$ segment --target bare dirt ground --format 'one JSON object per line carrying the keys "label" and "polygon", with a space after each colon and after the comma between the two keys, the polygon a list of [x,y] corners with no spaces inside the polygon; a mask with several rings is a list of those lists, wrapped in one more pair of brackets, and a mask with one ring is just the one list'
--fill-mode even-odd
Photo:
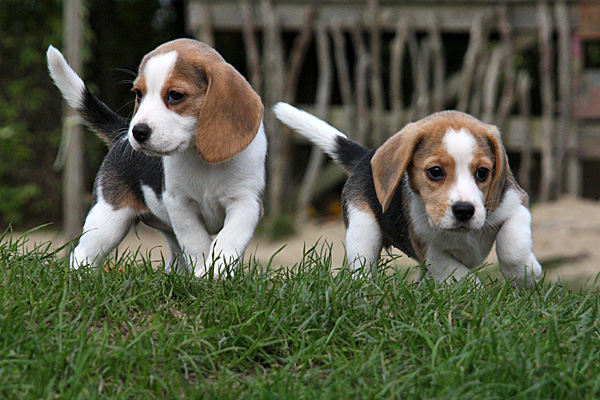
{"label": "bare dirt ground", "polygon": [[[600,271],[600,202],[570,198],[564,198],[556,202],[532,205],[534,252],[544,267],[549,279],[579,284],[592,283]],[[341,266],[344,253],[344,228],[341,218],[322,222],[313,220],[297,230],[297,234],[293,237],[271,242],[262,237],[255,237],[249,246],[246,255],[252,255],[265,264],[273,257],[272,266],[292,266],[300,261],[305,250],[317,244],[317,250],[325,243],[331,247],[333,266]],[[162,236],[155,231],[142,226],[136,232],[132,230],[120,246],[118,252],[139,250],[139,254],[147,256],[156,263],[160,263],[161,257],[168,258],[168,248]],[[51,241],[54,248],[66,243],[64,237],[49,228],[28,234],[25,250],[37,244]],[[416,261],[403,257],[395,262],[401,266],[416,266]],[[496,262],[494,251],[488,260],[492,264]],[[21,233],[16,232],[12,238],[19,237]]]}

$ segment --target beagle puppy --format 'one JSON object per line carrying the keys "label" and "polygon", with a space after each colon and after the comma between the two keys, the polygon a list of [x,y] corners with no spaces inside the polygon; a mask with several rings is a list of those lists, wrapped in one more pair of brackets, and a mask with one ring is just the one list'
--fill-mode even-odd
{"label": "beagle puppy", "polygon": [[313,116],[284,103],[278,103],[274,108],[275,115],[284,123],[313,142],[351,174],[342,193],[346,235],[347,257],[350,268],[355,269],[362,264],[373,265],[378,261],[383,247],[395,246],[407,255],[425,264],[430,275],[437,281],[462,278],[484,263],[495,240],[500,269],[505,278],[520,287],[529,287],[541,277],[542,269],[532,251],[531,216],[528,207],[528,197],[512,175],[498,129],[462,112],[454,111],[439,112],[406,126],[377,149],[369,150],[350,140],[341,132]]}
{"label": "beagle puppy", "polygon": [[267,142],[263,124],[263,106],[260,98],[245,79],[212,48],[196,40],[180,39],[162,44],[143,58],[132,89],[135,95],[135,110],[130,123],[115,113],[93,95],[57,49],[50,45],[47,55],[50,74],[67,102],[77,110],[87,125],[106,141],[110,149],[95,179],[92,207],[85,221],[82,235],[70,258],[71,267],[76,268],[85,265],[97,266],[120,243],[132,225],[142,222],[161,231],[172,251],[166,269],[186,270],[200,277],[213,262],[217,273],[222,272],[224,265],[241,258],[263,213],[262,196],[265,185],[265,165]]}

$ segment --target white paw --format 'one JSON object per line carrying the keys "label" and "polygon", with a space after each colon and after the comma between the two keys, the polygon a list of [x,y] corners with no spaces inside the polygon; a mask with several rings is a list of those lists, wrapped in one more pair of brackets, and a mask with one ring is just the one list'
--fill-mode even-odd
{"label": "white paw", "polygon": [[529,289],[542,277],[542,268],[540,264],[533,253],[531,251],[526,261],[518,265],[501,267],[504,277],[520,289],[525,288]]}

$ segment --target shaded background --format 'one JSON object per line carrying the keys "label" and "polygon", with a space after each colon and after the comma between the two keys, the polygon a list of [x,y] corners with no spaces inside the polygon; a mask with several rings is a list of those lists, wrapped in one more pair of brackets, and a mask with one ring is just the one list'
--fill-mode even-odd
{"label": "shaded background", "polygon": [[[472,51],[477,17],[481,15],[484,41],[474,67],[470,105],[465,109],[481,118],[484,113],[483,100],[474,100],[483,91],[484,75],[491,73],[494,51],[505,45],[499,15],[504,13],[511,26],[513,52],[501,60],[498,76],[496,104],[510,87],[516,92],[518,74],[529,77],[530,131],[520,132],[519,123],[508,120],[520,118],[519,98],[515,95],[506,121],[497,121],[497,112],[489,121],[507,127],[504,132],[513,170],[518,173],[523,155],[519,137],[531,135],[531,164],[526,175],[531,181],[526,185],[534,200],[539,198],[543,145],[539,139],[544,110],[539,17],[545,10],[550,20],[550,48],[553,131],[557,131],[560,114],[560,40],[556,9],[562,6],[568,9],[573,76],[572,99],[590,97],[591,111],[574,105],[568,134],[588,138],[574,153],[581,171],[575,195],[593,199],[600,198],[599,165],[596,154],[600,155],[600,131],[596,125],[600,114],[594,107],[600,64],[599,32],[594,30],[594,15],[599,16],[598,8],[585,2],[486,1],[425,2],[359,1],[311,1],[87,0],[84,6],[83,76],[91,89],[121,115],[130,116],[132,109],[131,83],[141,57],[162,42],[179,37],[195,37],[209,42],[244,75],[254,82],[244,29],[243,6],[249,11],[262,79],[257,88],[268,106],[276,101],[287,100],[318,113],[353,136],[366,129],[365,145],[376,146],[408,121],[434,111],[435,67],[442,61],[447,97],[441,108],[460,107],[460,94],[448,95],[454,77],[463,84],[468,54]],[[21,230],[49,222],[61,227],[61,174],[52,168],[61,138],[61,100],[47,73],[44,54],[49,44],[62,48],[62,0],[5,0],[0,3],[0,229],[10,225]],[[309,187],[306,205],[299,199],[306,176],[305,167],[313,157],[310,146],[274,123],[267,109],[270,142],[269,188],[265,198],[271,229],[292,230],[298,217],[339,215],[339,193],[345,176],[326,160],[318,160],[319,182]],[[360,114],[360,104],[349,104],[344,96],[338,61],[334,61],[334,28],[340,29],[354,102],[359,103],[360,56],[368,57],[364,74],[366,114]],[[102,142],[89,133],[84,134],[85,209],[90,205],[92,181],[106,150]],[[392,48],[404,23],[408,33],[402,62],[400,96],[404,108],[397,112],[390,92]],[[329,82],[323,83],[323,59],[319,45],[319,31],[327,36],[330,73]],[[283,73],[280,84],[286,86],[293,55],[300,56],[293,89],[277,88],[273,77]],[[545,198],[554,199],[569,189],[564,181]],[[319,91],[325,84],[327,101],[319,106]],[[285,191],[272,191],[273,185],[286,181]],[[283,166],[276,165],[281,156],[286,160]],[[441,50],[433,51],[436,37]],[[416,77],[426,65],[425,77]],[[562,168],[558,175],[566,175],[566,163]]]}

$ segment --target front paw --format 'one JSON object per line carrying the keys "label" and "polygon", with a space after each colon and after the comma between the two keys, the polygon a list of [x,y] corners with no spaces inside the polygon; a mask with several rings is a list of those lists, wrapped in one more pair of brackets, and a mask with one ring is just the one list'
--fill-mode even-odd
{"label": "front paw", "polygon": [[530,253],[526,261],[513,266],[504,266],[500,265],[502,273],[507,281],[509,281],[514,285],[520,289],[526,288],[528,289],[534,286],[537,281],[542,277],[542,267],[533,253]]}
{"label": "front paw", "polygon": [[212,278],[216,279],[224,277],[230,277],[234,275],[235,269],[240,263],[238,259],[230,258],[228,261],[222,257],[214,258],[210,257],[205,261],[203,260],[200,264],[196,264],[194,271],[194,275],[199,278]]}

